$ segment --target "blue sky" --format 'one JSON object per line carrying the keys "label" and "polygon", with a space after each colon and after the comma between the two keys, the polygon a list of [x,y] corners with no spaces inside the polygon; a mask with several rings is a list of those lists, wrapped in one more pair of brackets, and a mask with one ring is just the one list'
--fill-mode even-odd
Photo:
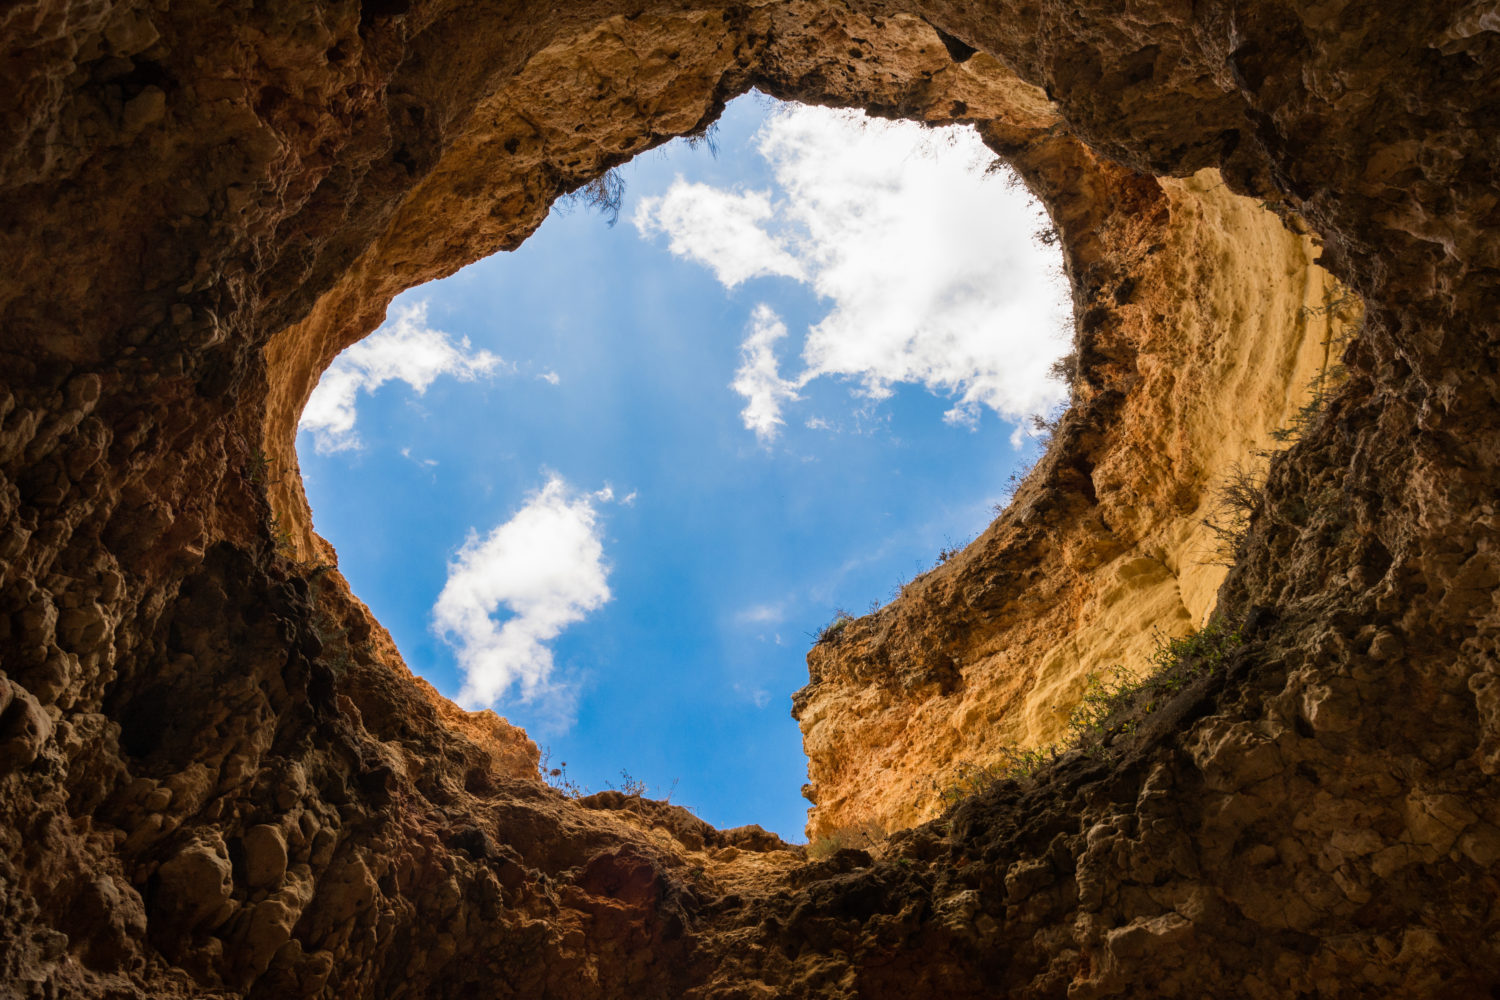
{"label": "blue sky", "polygon": [[721,827],[757,822],[793,840],[803,839],[805,761],[788,699],[805,681],[810,635],[841,607],[860,614],[987,524],[1012,472],[1030,462],[1036,447],[1017,427],[1060,404],[1064,390],[1044,374],[1069,341],[1064,287],[1055,253],[1033,239],[1045,217],[1004,173],[984,173],[990,158],[975,138],[750,97],[731,103],[717,130],[718,156],[678,141],[621,168],[627,191],[616,226],[583,206],[561,206],[525,245],[400,296],[381,329],[336,360],[305,411],[298,451],[317,530],[337,547],[343,573],[393,635],[410,667],[469,708],[491,707],[526,729],[581,786],[620,785],[620,769]]}

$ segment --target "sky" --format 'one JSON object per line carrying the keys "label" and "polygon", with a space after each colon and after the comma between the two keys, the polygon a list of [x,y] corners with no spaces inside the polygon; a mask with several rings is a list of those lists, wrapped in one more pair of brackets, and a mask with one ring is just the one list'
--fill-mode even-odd
{"label": "sky", "polygon": [[309,401],[298,434],[299,458],[317,530],[334,544],[344,576],[394,637],[409,666],[468,709],[492,708],[529,733],[576,786],[596,791],[633,780],[723,828],[756,822],[796,843],[804,840],[806,763],[789,699],[807,680],[805,657],[817,629],[843,610],[862,615],[988,525],[1012,475],[1035,460],[1029,417],[1057,410],[1066,390],[1046,372],[1068,348],[1071,323],[1058,251],[1036,238],[1046,215],[967,128],[937,130],[747,96],[729,105],[710,144],[675,141],[620,168],[625,194],[617,214],[563,201],[525,245],[398,296],[380,329],[336,358]]}

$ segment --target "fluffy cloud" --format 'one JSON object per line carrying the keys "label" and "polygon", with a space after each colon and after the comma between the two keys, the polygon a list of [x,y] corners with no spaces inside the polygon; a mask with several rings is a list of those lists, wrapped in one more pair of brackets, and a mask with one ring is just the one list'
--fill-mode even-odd
{"label": "fluffy cloud", "polygon": [[674,254],[693,259],[712,269],[720,282],[731,288],[750,278],[773,275],[804,279],[802,266],[777,238],[762,227],[774,215],[769,193],[762,191],[729,192],[703,184],[685,182],[680,176],[663,196],[642,198],[631,221],[643,235],[666,233],[670,238],[669,247]]}
{"label": "fluffy cloud", "polygon": [[[829,311],[807,331],[802,350],[803,369],[795,378],[781,379],[770,347],[780,338],[765,306],[757,307],[733,387],[747,399],[743,423],[764,441],[777,434],[783,405],[796,399],[796,390],[821,376],[852,380],[859,394],[878,401],[902,383],[918,384],[954,400],[946,419],[973,427],[984,407],[1013,422],[1063,401],[1064,389],[1047,377],[1048,367],[1068,348],[1068,295],[1055,250],[1044,250],[1031,237],[1049,223],[1021,186],[985,169],[993,158],[972,128],[929,130],[913,123],[873,120],[854,112],[788,105],[764,124],[757,147],[772,167],[780,194],[774,201],[763,193],[731,193],[678,179],[660,199],[644,199],[635,220],[642,233],[667,232],[674,252],[707,264],[728,288],[754,276],[779,275],[805,282],[829,304]],[[727,203],[742,208],[733,226],[722,224]]]}
{"label": "fluffy cloud", "polygon": [[341,353],[323,375],[307,402],[298,429],[310,432],[319,455],[361,447],[355,427],[357,418],[357,399],[360,392],[370,393],[390,381],[403,381],[421,395],[438,376],[450,376],[469,381],[492,373],[504,363],[500,357],[486,350],[473,351],[467,338],[456,340],[448,334],[427,326],[425,301],[401,308],[377,331]]}
{"label": "fluffy cloud", "polygon": [[746,428],[752,430],[763,443],[773,440],[784,422],[781,415],[781,403],[798,399],[797,384],[781,379],[774,346],[788,334],[785,325],[769,306],[761,304],[756,306],[752,314],[751,331],[742,345],[741,360],[731,387],[747,400],[741,417]]}
{"label": "fluffy cloud", "polygon": [[520,697],[528,703],[557,693],[552,652],[547,643],[611,599],[595,500],[607,502],[613,493],[578,494],[555,475],[510,519],[482,538],[473,531],[450,563],[447,581],[433,609],[433,629],[452,645],[466,678],[458,699],[473,708],[493,705],[512,687],[518,688]]}

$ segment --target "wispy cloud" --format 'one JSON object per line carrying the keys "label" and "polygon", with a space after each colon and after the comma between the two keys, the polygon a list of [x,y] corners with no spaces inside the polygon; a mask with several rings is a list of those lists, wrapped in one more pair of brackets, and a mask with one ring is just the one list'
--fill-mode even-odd
{"label": "wispy cloud", "polygon": [[1066,350],[1069,334],[1067,291],[1054,251],[1044,251],[1031,237],[1049,221],[1019,185],[985,169],[994,159],[972,128],[929,130],[913,123],[873,120],[857,112],[790,106],[770,118],[758,136],[758,151],[772,166],[778,192],[730,192],[677,179],[662,197],[643,199],[634,219],[643,234],[668,233],[673,252],[708,265],[727,288],[756,276],[783,276],[807,283],[831,307],[805,334],[801,373],[783,379],[771,348],[787,331],[764,304],[755,308],[733,388],[748,399],[741,419],[763,442],[774,438],[798,389],[821,377],[847,378],[868,401],[887,398],[897,384],[917,384],[954,400],[944,419],[972,428],[986,408],[1012,422],[1052,408],[1064,399],[1063,388],[1047,377],[1049,366]]}
{"label": "wispy cloud", "polygon": [[437,460],[431,459],[425,459],[414,457],[411,451],[410,447],[404,447],[399,450],[402,457],[420,466],[427,468],[431,468],[435,467],[439,464]]}
{"label": "wispy cloud", "polygon": [[502,358],[486,350],[474,351],[467,337],[455,340],[450,334],[427,326],[425,301],[400,308],[375,332],[340,354],[325,372],[308,400],[298,427],[311,434],[318,454],[357,449],[362,446],[356,430],[358,397],[361,392],[372,393],[387,382],[403,381],[421,395],[441,375],[469,381],[491,374],[505,365]]}
{"label": "wispy cloud", "polygon": [[754,704],[757,709],[764,709],[771,701],[771,695],[769,691],[759,686],[736,682],[731,686],[736,694]]}
{"label": "wispy cloud", "polygon": [[567,627],[584,619],[611,599],[596,502],[606,502],[614,496],[608,488],[592,494],[573,491],[560,477],[552,476],[513,517],[483,537],[472,531],[449,565],[447,581],[433,609],[433,629],[453,646],[465,680],[458,700],[473,707],[491,706],[514,687],[523,702],[536,702],[569,694],[554,678],[554,659],[548,644]]}
{"label": "wispy cloud", "polygon": [[780,378],[779,366],[774,350],[776,343],[786,337],[787,329],[776,313],[767,304],[756,305],[752,315],[750,331],[741,348],[741,363],[730,386],[747,400],[741,414],[745,427],[753,431],[763,444],[774,440],[784,422],[781,412],[783,402],[798,400],[797,384]]}
{"label": "wispy cloud", "polygon": [[744,608],[735,615],[736,622],[743,625],[748,624],[765,624],[778,623],[786,618],[786,606],[785,602],[759,604]]}

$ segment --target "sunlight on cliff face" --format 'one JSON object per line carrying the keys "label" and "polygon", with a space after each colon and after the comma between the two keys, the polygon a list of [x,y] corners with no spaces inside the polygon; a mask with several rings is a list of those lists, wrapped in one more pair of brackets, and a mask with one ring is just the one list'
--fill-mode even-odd
{"label": "sunlight on cliff face", "polygon": [[[605,191],[624,189],[616,228],[568,204],[518,253],[489,259],[398,299],[383,327],[341,355],[325,373],[301,417],[302,466],[319,528],[337,547],[345,574],[393,633],[412,667],[469,707],[495,707],[545,740],[567,740],[570,775],[596,786],[622,764],[664,785],[671,778],[710,819],[766,820],[788,833],[800,826],[802,761],[785,699],[805,681],[802,653],[834,607],[874,605],[984,527],[1012,478],[1038,451],[1033,418],[1055,416],[1068,391],[1050,372],[1070,344],[1071,324],[1059,250],[1044,212],[969,128],[936,129],[748,97],[730,106],[717,132],[718,156],[679,143],[624,167]],[[745,771],[752,797],[717,792],[716,775]]]}
{"label": "sunlight on cliff face", "polygon": [[1181,636],[1209,622],[1234,551],[1225,552],[1223,493],[1226,483],[1260,481],[1271,452],[1285,447],[1360,318],[1356,302],[1315,262],[1320,248],[1256,202],[1229,192],[1215,171],[1155,182],[1158,204],[1092,227],[1115,241],[1110,252],[1138,264],[1099,294],[1115,318],[1104,336],[1081,333],[1078,399],[1058,430],[1058,443],[1007,511],[974,545],[907,587],[899,602],[843,629],[838,643],[819,646],[809,658],[813,681],[796,698],[810,765],[810,836],[823,838],[844,830],[905,828],[940,814],[968,773],[1003,766],[1017,754],[1066,739],[1070,715],[1097,678],[1143,675],[1164,637]]}

